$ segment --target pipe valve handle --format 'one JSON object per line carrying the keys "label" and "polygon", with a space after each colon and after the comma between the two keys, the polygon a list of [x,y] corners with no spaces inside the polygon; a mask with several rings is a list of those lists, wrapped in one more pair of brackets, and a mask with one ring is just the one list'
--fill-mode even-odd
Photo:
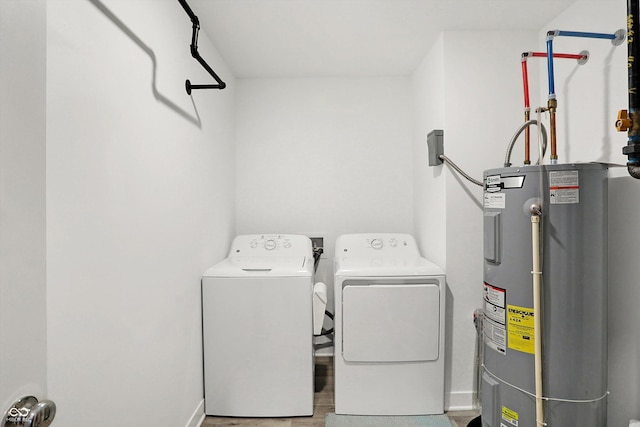
{"label": "pipe valve handle", "polygon": [[632,122],[628,115],[628,111],[626,110],[620,110],[617,115],[617,119],[615,123],[615,126],[618,132],[624,132],[628,131],[631,127],[632,126]]}

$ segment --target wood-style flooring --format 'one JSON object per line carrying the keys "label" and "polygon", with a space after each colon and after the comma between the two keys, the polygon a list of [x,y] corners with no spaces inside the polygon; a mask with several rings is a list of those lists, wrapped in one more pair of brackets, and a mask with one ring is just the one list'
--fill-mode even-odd
{"label": "wood-style flooring", "polygon": [[[207,416],[200,427],[229,427],[233,426],[248,427],[324,427],[326,414],[335,411],[334,404],[334,389],[333,358],[329,357],[316,357],[315,378],[314,411],[314,415],[310,417],[276,418],[253,418],[221,417]],[[466,427],[468,422],[478,415],[473,411],[457,411],[447,413],[452,422],[455,427]]]}

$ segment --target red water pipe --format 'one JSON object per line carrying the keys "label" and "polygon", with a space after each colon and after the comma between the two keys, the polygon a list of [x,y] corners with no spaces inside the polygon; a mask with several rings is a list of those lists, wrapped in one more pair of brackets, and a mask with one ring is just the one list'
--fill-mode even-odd
{"label": "red water pipe", "polygon": [[[523,82],[524,100],[524,110],[525,122],[530,121],[530,104],[529,91],[528,76],[527,59],[530,57],[547,57],[547,52],[523,52],[521,58]],[[578,54],[556,53],[552,54],[554,58],[578,60],[578,64],[584,64],[588,59],[588,51],[583,51]],[[530,158],[530,130],[528,126],[525,130],[525,159],[524,164],[528,165],[531,163]]]}
{"label": "red water pipe", "polygon": [[[558,53],[554,53],[553,56],[555,58],[570,59],[581,60],[588,59],[588,53],[572,54]],[[545,59],[547,55],[546,52],[529,52],[530,56],[537,57],[545,57]]]}

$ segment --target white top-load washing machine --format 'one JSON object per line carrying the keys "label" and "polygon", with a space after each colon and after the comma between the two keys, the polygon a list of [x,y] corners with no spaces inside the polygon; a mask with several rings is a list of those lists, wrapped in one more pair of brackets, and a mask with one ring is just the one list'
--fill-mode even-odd
{"label": "white top-load washing machine", "polygon": [[403,234],[377,233],[341,235],[336,242],[334,265],[335,328],[334,355],[335,381],[335,413],[340,414],[363,415],[405,415],[440,414],[444,412],[444,374],[445,274],[439,267],[420,256],[415,240],[411,235]]}
{"label": "white top-load washing machine", "polygon": [[309,416],[313,414],[314,385],[314,360],[312,312],[314,265],[311,242],[308,237],[297,235],[242,235],[234,239],[227,259],[207,270],[202,279],[205,408],[206,415],[255,417]]}

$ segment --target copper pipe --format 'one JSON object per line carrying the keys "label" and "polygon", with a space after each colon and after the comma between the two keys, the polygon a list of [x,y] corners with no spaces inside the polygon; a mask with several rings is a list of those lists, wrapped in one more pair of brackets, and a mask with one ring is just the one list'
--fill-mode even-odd
{"label": "copper pipe", "polygon": [[[530,157],[530,130],[529,126],[527,126],[524,132],[525,132],[525,156],[524,165],[529,165],[531,164]],[[525,110],[525,122],[528,122],[530,119],[530,110],[526,109],[528,110]]]}
{"label": "copper pipe", "polygon": [[557,152],[557,141],[556,122],[556,118],[557,100],[554,98],[548,100],[548,109],[550,116],[550,129],[551,149],[551,153],[550,157],[552,164],[557,162],[558,157]]}

